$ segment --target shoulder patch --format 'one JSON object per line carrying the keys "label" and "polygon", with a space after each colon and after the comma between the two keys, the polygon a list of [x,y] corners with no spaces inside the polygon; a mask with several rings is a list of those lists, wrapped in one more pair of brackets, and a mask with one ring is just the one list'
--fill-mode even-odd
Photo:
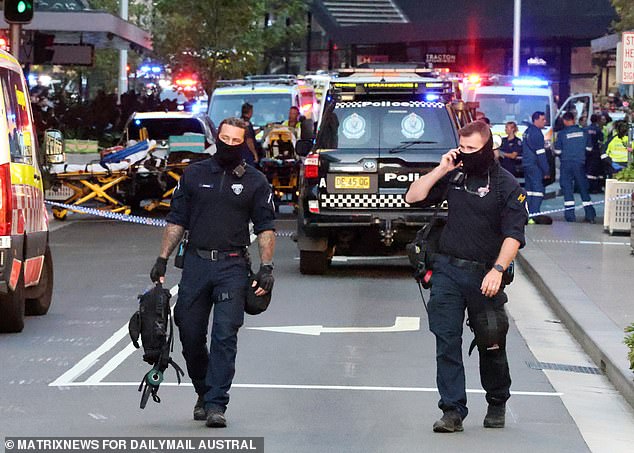
{"label": "shoulder patch", "polygon": [[523,203],[525,200],[526,199],[526,195],[522,193],[520,193],[517,198],[517,199],[519,203]]}

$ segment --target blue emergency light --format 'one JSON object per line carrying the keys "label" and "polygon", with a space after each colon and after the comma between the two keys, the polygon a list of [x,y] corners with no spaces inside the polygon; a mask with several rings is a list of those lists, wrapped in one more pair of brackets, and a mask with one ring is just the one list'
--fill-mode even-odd
{"label": "blue emergency light", "polygon": [[534,77],[523,77],[519,78],[516,78],[511,81],[512,85],[516,86],[527,87],[546,87],[550,84],[547,80]]}
{"label": "blue emergency light", "polygon": [[429,93],[427,94],[425,94],[425,100],[429,102],[436,101],[437,101],[440,99],[440,95],[439,94]]}

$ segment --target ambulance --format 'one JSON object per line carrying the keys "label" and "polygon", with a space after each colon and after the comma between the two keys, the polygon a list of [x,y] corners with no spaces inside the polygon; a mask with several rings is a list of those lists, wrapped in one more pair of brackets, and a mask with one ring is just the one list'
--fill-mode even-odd
{"label": "ambulance", "polygon": [[53,288],[53,264],[49,243],[48,216],[45,207],[42,174],[38,160],[37,143],[27,84],[18,61],[8,53],[0,50],[0,169],[0,332],[19,332],[23,330],[25,314],[36,315],[46,315],[51,303]]}
{"label": "ambulance", "polygon": [[528,125],[532,124],[531,115],[536,111],[544,111],[547,122],[544,135],[547,140],[552,140],[553,129],[561,115],[567,111],[574,111],[577,123],[582,116],[588,118],[593,112],[593,99],[591,93],[583,93],[572,95],[563,103],[561,108],[557,107],[550,81],[541,78],[528,76],[521,77],[470,74],[463,80],[462,95],[465,100],[479,103],[478,110],[484,113],[491,122],[493,134],[505,136],[505,124],[510,121],[514,121],[518,126],[519,131],[518,136],[522,136]]}
{"label": "ambulance", "polygon": [[268,125],[275,123],[281,123],[288,119],[289,110],[292,106],[297,107],[305,118],[313,119],[315,111],[318,105],[314,89],[304,81],[292,75],[262,75],[258,76],[251,76],[243,80],[232,80],[220,81],[218,86],[214,91],[210,100],[208,114],[214,124],[219,125],[223,119],[230,117],[241,117],[241,106],[247,102],[253,106],[253,114],[251,121],[255,129],[260,129],[260,133],[256,136],[257,140],[262,140],[262,130]]}

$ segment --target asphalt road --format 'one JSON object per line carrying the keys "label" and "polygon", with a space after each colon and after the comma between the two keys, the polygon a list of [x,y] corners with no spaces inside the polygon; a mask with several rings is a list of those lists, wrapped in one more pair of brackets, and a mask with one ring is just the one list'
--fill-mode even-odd
{"label": "asphalt road", "polygon": [[[55,270],[54,301],[48,316],[27,319],[25,330],[20,334],[0,335],[1,365],[0,374],[0,436],[264,436],[266,452],[490,452],[582,452],[590,450],[559,389],[554,388],[547,373],[528,365],[538,360],[513,322],[509,333],[508,347],[514,394],[508,404],[507,427],[500,431],[481,427],[486,405],[478,379],[477,356],[465,357],[470,411],[463,434],[435,434],[430,427],[441,414],[436,405],[434,339],[428,330],[426,312],[404,261],[336,262],[325,276],[300,276],[295,243],[289,238],[293,221],[279,221],[274,296],[271,308],[261,316],[248,317],[239,337],[237,369],[228,412],[229,428],[215,431],[190,418],[195,396],[188,379],[178,387],[171,368],[159,392],[162,403],[149,402],[146,410],[139,410],[138,384],[149,368],[130,344],[126,323],[136,308],[136,296],[150,286],[148,274],[158,251],[161,229],[96,219],[82,219],[62,224],[56,221],[51,236]],[[536,303],[520,273],[518,287],[511,296],[511,303]],[[172,288],[178,283],[179,271],[170,265],[166,284]],[[553,322],[530,313],[522,315],[522,321]],[[177,340],[173,357],[185,368]],[[596,388],[587,388],[587,394],[597,393]],[[465,350],[472,334],[466,333]]]}

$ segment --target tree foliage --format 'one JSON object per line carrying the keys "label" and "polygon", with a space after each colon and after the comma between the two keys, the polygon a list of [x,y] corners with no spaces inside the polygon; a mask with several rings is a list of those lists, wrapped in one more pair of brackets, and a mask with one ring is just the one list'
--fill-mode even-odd
{"label": "tree foliage", "polygon": [[306,2],[302,0],[245,0],[238,2],[234,0],[208,0],[204,2],[196,0],[159,0],[154,3],[156,9],[152,31],[155,52],[169,63],[175,71],[184,70],[196,72],[207,90],[212,89],[219,78],[233,78],[264,70],[275,56],[284,49],[291,48],[300,41],[305,32]]}
{"label": "tree foliage", "polygon": [[623,31],[634,30],[634,0],[610,0],[616,12],[619,17],[619,19],[613,23],[614,31]]}

